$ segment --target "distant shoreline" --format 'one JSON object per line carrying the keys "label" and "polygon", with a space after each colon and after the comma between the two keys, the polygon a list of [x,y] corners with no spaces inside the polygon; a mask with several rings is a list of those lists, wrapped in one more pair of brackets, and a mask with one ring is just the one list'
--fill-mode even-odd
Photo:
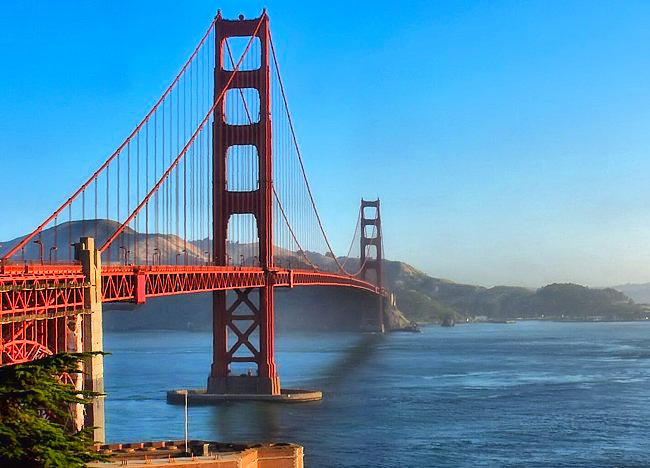
{"label": "distant shoreline", "polygon": [[[608,319],[560,318],[556,317],[548,318],[543,318],[517,318],[502,320],[486,320],[464,321],[457,322],[456,325],[477,324],[487,323],[490,324],[510,324],[527,321],[536,321],[555,322],[560,323],[564,322],[569,323],[606,323],[619,322],[623,323],[630,322],[646,322],[650,323],[650,318],[630,319]],[[423,322],[418,325],[441,325],[437,322]]]}

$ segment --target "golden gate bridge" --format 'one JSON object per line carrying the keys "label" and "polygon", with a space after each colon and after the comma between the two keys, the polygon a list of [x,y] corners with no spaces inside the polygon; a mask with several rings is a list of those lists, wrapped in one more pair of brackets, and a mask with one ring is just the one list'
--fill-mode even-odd
{"label": "golden gate bridge", "polygon": [[[213,360],[206,389],[211,394],[282,394],[274,356],[274,289],[278,287],[325,286],[356,288],[377,297],[377,309],[362,311],[364,327],[383,332],[382,234],[379,201],[362,201],[350,247],[344,256],[335,256],[312,194],[291,116],[269,27],[266,10],[258,19],[225,19],[218,13],[178,75],[135,129],[84,184],[30,234],[4,245],[0,251],[0,366],[27,362],[58,352],[102,351],[102,303],[125,302],[140,304],[153,297],[212,291],[213,325]],[[72,385],[103,392],[103,359],[100,354],[84,362],[84,377],[70,377]],[[103,405],[98,401],[86,412],[86,424],[103,426]],[[238,376],[237,367],[254,366],[254,372]],[[101,427],[95,438],[103,439]]]}

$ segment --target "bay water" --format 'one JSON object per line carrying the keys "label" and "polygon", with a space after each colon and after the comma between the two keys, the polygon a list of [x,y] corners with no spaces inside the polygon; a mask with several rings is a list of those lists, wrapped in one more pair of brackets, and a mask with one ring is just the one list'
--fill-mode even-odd
{"label": "bay water", "polygon": [[[448,328],[425,326],[420,333],[363,334],[359,333],[285,333],[276,336],[276,356],[282,387],[321,389],[325,396],[322,402],[287,405],[255,402],[224,403],[218,406],[189,407],[190,438],[230,442],[289,441],[304,445],[306,466],[322,467],[511,466],[650,466],[650,323],[564,323],[527,321],[514,324],[470,324]],[[210,332],[162,331],[106,332],[105,349],[112,354],[105,358],[107,441],[112,442],[183,439],[184,407],[166,404],[167,389],[205,387],[211,361],[211,336]]]}

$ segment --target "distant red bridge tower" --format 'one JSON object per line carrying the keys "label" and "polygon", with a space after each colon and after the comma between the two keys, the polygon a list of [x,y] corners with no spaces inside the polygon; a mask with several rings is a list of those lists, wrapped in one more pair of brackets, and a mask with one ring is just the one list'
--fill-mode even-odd
{"label": "distant red bridge tower", "polygon": [[[381,228],[380,205],[380,200],[369,201],[361,199],[361,209],[360,264],[362,265],[360,275],[361,279],[370,282],[379,286],[383,286],[383,272],[382,268],[383,256],[383,242]],[[364,311],[362,327],[369,331],[377,331],[384,332],[384,298],[380,294],[376,299],[378,303],[376,311]]]}

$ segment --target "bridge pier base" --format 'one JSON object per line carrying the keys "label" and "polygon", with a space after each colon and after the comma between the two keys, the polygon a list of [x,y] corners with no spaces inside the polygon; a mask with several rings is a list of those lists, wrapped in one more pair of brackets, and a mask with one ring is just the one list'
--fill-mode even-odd
{"label": "bridge pier base", "polygon": [[[81,264],[88,285],[84,297],[84,307],[88,312],[82,317],[83,339],[83,352],[89,352],[103,351],[103,333],[102,326],[103,322],[101,280],[101,254],[95,247],[95,240],[91,237],[82,237],[79,243],[75,244],[75,257]],[[103,356],[97,355],[85,360],[83,364],[83,389],[100,393],[104,393]],[[105,442],[105,436],[104,397],[100,396],[93,399],[93,403],[86,406],[85,425],[94,427],[94,441],[99,442]]]}
{"label": "bridge pier base", "polygon": [[207,393],[214,394],[247,394],[270,395],[278,395],[280,392],[273,392],[273,388],[278,386],[278,382],[266,378],[255,376],[240,375],[238,376],[230,376],[223,378],[217,378],[210,376],[208,379],[208,388]]}
{"label": "bridge pier base", "polygon": [[[207,390],[172,390],[167,392],[167,402],[174,404],[184,404],[185,394],[191,403],[216,404],[226,401],[252,401],[283,402],[287,403],[316,401],[322,399],[322,392],[315,390],[293,389],[281,389],[274,358],[274,272],[268,270],[266,287],[234,290],[229,295],[224,291],[213,291],[213,361],[207,384]],[[238,371],[232,366],[240,366]],[[254,367],[245,369],[249,365]]]}
{"label": "bridge pier base", "polygon": [[291,403],[312,402],[322,400],[322,392],[317,390],[293,389],[282,389],[281,393],[277,395],[264,394],[214,393],[207,392],[203,389],[176,389],[167,392],[167,402],[171,404],[184,405],[186,393],[189,404],[217,404],[232,401],[252,401],[278,403]]}
{"label": "bridge pier base", "polygon": [[[224,291],[214,291],[213,296],[213,361],[206,391],[211,394],[253,394],[280,395],[280,383],[274,359],[274,293],[272,283],[262,288],[236,290],[230,296]],[[240,365],[238,370],[232,367]]]}

